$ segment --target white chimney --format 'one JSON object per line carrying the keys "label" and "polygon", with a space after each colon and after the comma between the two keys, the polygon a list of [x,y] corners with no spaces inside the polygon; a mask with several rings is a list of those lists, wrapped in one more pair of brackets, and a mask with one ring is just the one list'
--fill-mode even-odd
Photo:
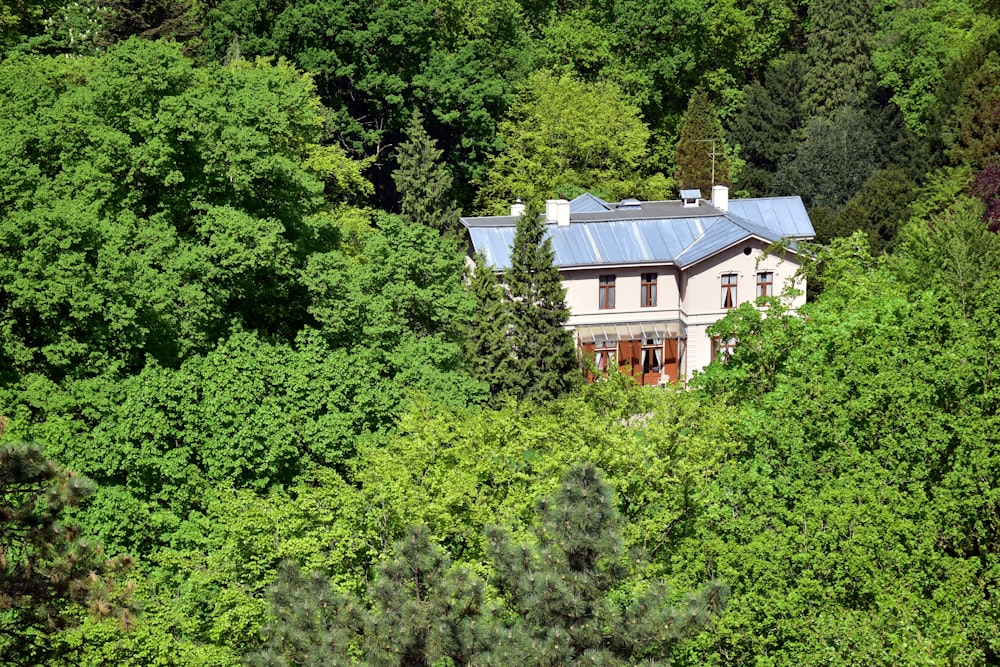
{"label": "white chimney", "polygon": [[570,202],[564,199],[546,200],[546,223],[554,223],[560,226],[568,226],[570,223]]}
{"label": "white chimney", "polygon": [[515,202],[511,205],[510,210],[510,215],[514,217],[519,217],[524,214],[526,208],[519,197],[518,197]]}
{"label": "white chimney", "polygon": [[721,185],[714,185],[712,189],[712,205],[721,211],[728,212],[729,208],[729,190],[727,186]]}

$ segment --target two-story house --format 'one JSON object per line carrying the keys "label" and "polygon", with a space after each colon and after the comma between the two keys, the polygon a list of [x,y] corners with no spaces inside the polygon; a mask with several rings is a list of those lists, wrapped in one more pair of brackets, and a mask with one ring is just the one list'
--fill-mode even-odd
{"label": "two-story house", "polygon": [[[551,200],[546,203],[546,219],[571,314],[567,326],[573,331],[579,348],[592,358],[598,371],[612,364],[629,365],[640,384],[655,384],[689,378],[691,373],[706,366],[727,342],[712,341],[705,330],[742,302],[779,294],[789,282],[799,293],[791,304],[796,308],[805,301],[805,281],[794,276],[799,266],[794,241],[813,238],[814,230],[799,196],[729,200],[725,186],[714,186],[712,201],[703,200],[698,190],[681,191],[681,200],[646,202],[631,199],[611,204],[587,193],[571,201]],[[507,269],[517,220],[524,208],[515,203],[509,216],[461,218],[469,233],[472,252],[481,252],[496,271]],[[785,238],[794,242],[780,255],[766,253],[768,247]]]}

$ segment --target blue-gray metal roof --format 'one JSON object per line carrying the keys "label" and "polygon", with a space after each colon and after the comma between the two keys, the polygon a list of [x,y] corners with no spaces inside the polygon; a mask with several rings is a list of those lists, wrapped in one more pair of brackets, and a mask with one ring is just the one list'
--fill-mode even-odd
{"label": "blue-gray metal roof", "polygon": [[[552,240],[556,266],[569,267],[655,263],[674,263],[683,268],[698,262],[746,239],[755,237],[767,242],[775,242],[784,237],[804,238],[813,236],[812,227],[798,197],[777,198],[777,205],[768,199],[735,200],[740,203],[750,201],[751,205],[733,207],[731,200],[729,214],[707,205],[685,208],[678,202],[644,202],[639,209],[609,204],[593,197],[573,200],[589,208],[596,202],[608,205],[609,211],[571,211],[571,224],[564,226],[548,224],[546,228]],[[488,263],[498,269],[509,269],[516,219],[508,216],[498,216],[491,218],[463,218],[475,250],[484,254]]]}
{"label": "blue-gray metal roof", "polygon": [[582,213],[591,213],[611,211],[612,207],[605,201],[588,192],[582,194],[570,201],[570,210],[571,214]]}
{"label": "blue-gray metal roof", "polygon": [[729,211],[738,216],[757,223],[779,232],[782,237],[799,238],[812,238],[815,233],[801,198],[797,196],[758,198],[750,199],[734,199],[729,202]]}

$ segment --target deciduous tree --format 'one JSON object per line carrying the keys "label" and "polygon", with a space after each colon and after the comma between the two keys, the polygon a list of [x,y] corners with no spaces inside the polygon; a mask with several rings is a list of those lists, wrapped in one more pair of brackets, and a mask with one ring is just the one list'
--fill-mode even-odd
{"label": "deciduous tree", "polygon": [[491,164],[478,197],[481,208],[499,212],[518,196],[525,201],[537,201],[558,195],[572,197],[586,190],[592,190],[610,198],[642,195],[652,199],[664,196],[666,184],[662,177],[646,179],[649,131],[641,119],[638,107],[629,102],[619,88],[607,82],[586,83],[568,74],[559,75],[539,70],[527,80],[518,99],[498,131],[505,147]]}

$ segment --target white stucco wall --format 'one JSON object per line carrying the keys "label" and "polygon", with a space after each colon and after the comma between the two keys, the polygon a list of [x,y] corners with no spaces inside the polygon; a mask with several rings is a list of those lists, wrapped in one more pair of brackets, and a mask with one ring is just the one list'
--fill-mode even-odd
{"label": "white stucco wall", "polygon": [[[757,297],[757,273],[762,272],[774,273],[772,283],[775,296],[780,296],[787,286],[792,285],[801,293],[792,300],[792,307],[797,308],[805,303],[805,286],[802,280],[792,283],[793,277],[799,266],[794,253],[783,258],[777,255],[765,256],[766,244],[751,239],[687,269],[686,284],[682,300],[688,323],[687,372],[688,378],[696,370],[702,369],[711,362],[711,341],[706,332],[707,327],[724,317],[729,310],[722,308],[722,275],[727,274],[737,274],[736,306],[745,302],[754,302]],[[744,253],[748,247],[751,253]]]}
{"label": "white stucco wall", "polygon": [[[761,241],[749,240],[705,260],[681,272],[672,265],[623,267],[603,267],[599,269],[562,270],[563,284],[567,291],[566,301],[571,313],[568,324],[573,327],[586,325],[624,323],[680,319],[686,324],[687,337],[683,362],[686,377],[708,365],[712,356],[711,341],[705,329],[725,316],[728,311],[722,307],[721,276],[730,272],[737,275],[737,304],[756,301],[757,273],[767,271],[773,273],[773,288],[775,296],[781,294],[798,268],[796,256],[764,256],[766,245]],[[600,275],[615,275],[616,301],[614,310],[598,308]],[[657,272],[657,306],[641,308],[641,273]],[[794,309],[805,303],[805,286],[800,280],[795,286],[801,293],[791,302]]]}
{"label": "white stucco wall", "polygon": [[[676,268],[672,266],[643,266],[639,267],[610,267],[598,269],[566,270],[562,272],[564,286],[567,291],[566,301],[571,313],[569,324],[575,326],[590,324],[653,321],[677,318],[680,301]],[[641,274],[652,272],[657,273],[657,305],[653,307],[641,307]],[[599,309],[599,278],[603,275],[615,275],[615,309]]]}

